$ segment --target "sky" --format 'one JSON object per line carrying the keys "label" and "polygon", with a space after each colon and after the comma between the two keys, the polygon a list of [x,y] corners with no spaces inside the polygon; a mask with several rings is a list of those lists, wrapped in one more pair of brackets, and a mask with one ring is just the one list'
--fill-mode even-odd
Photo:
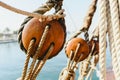
{"label": "sky", "polygon": [[[90,5],[92,0],[73,0],[75,1],[71,0],[64,0],[63,5],[63,9],[65,9],[65,12],[64,12],[66,15],[65,19],[66,23],[67,31],[69,31],[74,32],[79,30],[80,28],[80,26],[82,26],[84,19],[85,16],[88,10],[89,6]],[[12,12],[0,6],[0,31],[2,31],[7,27],[9,27],[10,30],[15,31],[13,30],[18,30],[19,29],[21,24],[26,17],[26,16]],[[30,12],[34,11],[36,9],[47,1],[48,0],[0,0],[1,1],[6,3],[16,8]],[[93,20],[92,27],[97,27],[96,26],[98,22],[97,21],[97,13],[96,13],[94,18]],[[94,28],[90,29],[92,30]]]}

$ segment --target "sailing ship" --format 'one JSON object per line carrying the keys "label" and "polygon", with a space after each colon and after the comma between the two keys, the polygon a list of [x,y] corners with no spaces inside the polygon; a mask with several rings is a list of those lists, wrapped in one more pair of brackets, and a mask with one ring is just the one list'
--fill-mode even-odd
{"label": "sailing ship", "polygon": [[[92,74],[94,70],[99,71],[99,78],[101,80],[106,80],[106,51],[106,47],[109,46],[109,45],[106,45],[106,38],[107,34],[105,33],[109,33],[108,34],[110,45],[110,50],[112,55],[112,60],[114,75],[109,73],[108,75],[111,75],[116,77],[110,78],[113,79],[120,80],[120,67],[119,60],[120,62],[119,56],[120,56],[119,52],[120,44],[119,45],[120,39],[120,28],[119,30],[120,24],[120,0],[99,0],[100,10],[100,21],[98,25],[91,35],[88,32],[91,25],[94,14],[96,10],[98,0],[93,0],[91,5],[90,6],[87,14],[84,21],[83,25],[78,32],[74,35],[67,42],[66,39],[66,30],[64,10],[63,11],[62,6],[63,0],[48,0],[47,2],[36,10],[31,13],[14,8],[2,2],[0,2],[0,6],[4,7],[17,13],[23,14],[28,16],[21,25],[21,29],[20,27],[18,34],[18,41],[20,45],[20,48],[26,53],[26,57],[25,64],[23,69],[22,76],[17,80],[36,80],[36,78],[41,70],[43,66],[48,59],[52,59],[54,57],[65,47],[65,53],[68,59],[68,62],[66,67],[62,70],[58,79],[59,80],[75,80],[75,72],[79,67],[79,75],[78,80],[84,80],[84,79],[88,80],[92,80]],[[55,9],[55,13],[52,15],[43,15],[48,11],[52,9],[53,8]],[[30,58],[30,57],[34,58],[30,66],[29,71],[27,71]],[[101,70],[98,70],[96,66],[99,61],[99,69]],[[83,33],[84,38],[80,37],[81,33]],[[80,64],[80,66],[77,65]]]}

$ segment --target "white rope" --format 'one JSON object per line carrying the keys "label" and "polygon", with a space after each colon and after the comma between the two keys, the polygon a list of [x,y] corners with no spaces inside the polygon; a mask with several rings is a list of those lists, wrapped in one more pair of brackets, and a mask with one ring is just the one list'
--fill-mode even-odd
{"label": "white rope", "polygon": [[120,21],[120,0],[118,0],[119,6],[119,23]]}
{"label": "white rope", "polygon": [[[110,4],[111,14],[111,18],[113,31],[113,35],[115,42],[115,46],[117,54],[117,59],[119,63],[120,61],[120,23],[119,14],[118,5],[118,1],[116,0],[110,0]],[[119,67],[119,71],[120,69],[120,63],[118,65]]]}
{"label": "white rope", "polygon": [[120,18],[120,0],[118,0],[119,6],[119,20]]}
{"label": "white rope", "polygon": [[99,0],[100,10],[100,16],[99,29],[99,64],[100,72],[101,76],[100,74],[100,80],[106,80],[106,27],[107,29],[106,24],[106,0]]}
{"label": "white rope", "polygon": [[117,60],[117,56],[115,46],[115,41],[113,37],[113,33],[111,21],[110,9],[109,0],[107,0],[107,10],[106,8],[107,12],[107,18],[108,24],[107,25],[108,31],[108,35],[110,46],[110,50],[112,57],[112,61],[113,69],[115,76],[116,79],[120,80],[120,73]]}

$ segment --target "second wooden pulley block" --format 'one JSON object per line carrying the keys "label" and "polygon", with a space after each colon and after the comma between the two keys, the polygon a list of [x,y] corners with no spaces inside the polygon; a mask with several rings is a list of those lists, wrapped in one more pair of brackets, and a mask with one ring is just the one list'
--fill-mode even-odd
{"label": "second wooden pulley block", "polygon": [[95,47],[93,51],[93,52],[92,56],[93,55],[99,54],[99,41],[97,40],[92,39],[89,43],[90,50],[92,50],[93,45],[95,45]]}
{"label": "second wooden pulley block", "polygon": [[[58,53],[62,48],[65,41],[66,35],[65,29],[65,25],[60,23],[58,20],[46,21],[42,22],[38,21],[40,20],[36,18],[32,18],[25,26],[22,33],[22,42],[25,49],[27,50],[31,39],[35,39],[36,40],[35,43],[33,52],[35,52],[38,46],[39,42],[40,41],[43,34],[44,30],[46,26],[49,26],[49,28],[45,41],[41,50],[39,53],[38,59],[40,59],[40,60],[45,56],[47,51],[48,51],[49,48],[52,43],[54,44],[54,49],[52,53],[49,57],[50,58],[51,58],[57,55]],[[31,57],[35,54],[33,53],[32,53]]]}
{"label": "second wooden pulley block", "polygon": [[[72,50],[75,54],[76,49],[78,44],[80,44],[80,46],[78,50],[77,54],[75,58],[76,63],[78,60],[81,61],[87,58],[89,54],[89,47],[87,43],[84,39],[80,38],[74,38],[68,42],[67,46],[65,52],[66,50],[66,54],[68,58],[70,58],[70,54]],[[79,60],[79,58],[80,58],[80,59]]]}

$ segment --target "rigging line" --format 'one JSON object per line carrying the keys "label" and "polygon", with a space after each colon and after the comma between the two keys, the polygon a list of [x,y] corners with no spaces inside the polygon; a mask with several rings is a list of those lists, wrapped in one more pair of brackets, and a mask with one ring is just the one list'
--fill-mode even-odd
{"label": "rigging line", "polygon": [[43,16],[38,14],[28,12],[21,10],[15,8],[6,4],[1,1],[0,2],[0,6],[14,12],[25,15],[30,16],[38,17],[41,18]]}
{"label": "rigging line", "polygon": [[65,10],[62,10],[55,14],[51,15],[45,15],[47,16],[35,13],[33,13],[21,10],[11,6],[1,1],[0,2],[0,6],[14,12],[20,14],[28,16],[36,17],[42,19],[44,18],[45,19],[49,21],[52,19],[50,18],[56,18],[57,19],[65,17],[65,15],[64,14],[60,15],[62,14],[59,14]]}

